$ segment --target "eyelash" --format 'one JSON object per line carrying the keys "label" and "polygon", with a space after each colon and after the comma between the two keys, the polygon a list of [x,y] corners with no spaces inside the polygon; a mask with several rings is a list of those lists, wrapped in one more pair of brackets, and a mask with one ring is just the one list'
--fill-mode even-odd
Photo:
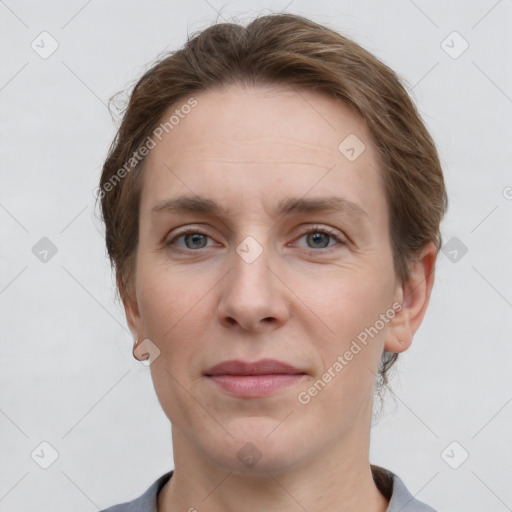
{"label": "eyelash", "polygon": [[[342,245],[346,245],[345,241],[339,237],[339,235],[330,229],[325,227],[313,226],[300,233],[299,239],[305,235],[313,233],[323,233],[329,235]],[[175,245],[176,240],[188,234],[199,234],[211,238],[208,234],[203,232],[199,229],[191,226],[176,234],[172,239],[165,243],[166,248]],[[318,255],[319,251],[330,252],[335,246],[329,246],[325,248],[313,249],[306,249],[305,251],[310,254],[314,254]],[[182,252],[197,252],[201,249],[191,249],[176,247],[176,250]]]}

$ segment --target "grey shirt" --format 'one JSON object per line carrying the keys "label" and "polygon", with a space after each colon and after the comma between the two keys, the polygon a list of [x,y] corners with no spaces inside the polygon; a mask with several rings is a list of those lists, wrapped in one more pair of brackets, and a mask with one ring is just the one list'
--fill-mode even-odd
{"label": "grey shirt", "polygon": [[[157,498],[160,491],[172,476],[173,470],[158,478],[141,496],[132,501],[112,506],[99,512],[158,512],[157,507]],[[433,508],[419,501],[412,496],[400,478],[388,470],[384,470],[393,478],[393,486],[391,498],[386,512],[436,512]]]}

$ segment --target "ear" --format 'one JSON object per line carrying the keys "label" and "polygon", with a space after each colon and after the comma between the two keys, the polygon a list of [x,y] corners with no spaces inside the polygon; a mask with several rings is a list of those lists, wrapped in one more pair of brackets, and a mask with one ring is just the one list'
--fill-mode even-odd
{"label": "ear", "polygon": [[437,254],[436,246],[430,241],[423,248],[410,266],[411,272],[409,280],[398,287],[395,300],[404,306],[396,313],[390,324],[384,347],[388,352],[399,353],[405,351],[411,344],[415,333],[421,324],[428,305],[434,281],[435,265]]}
{"label": "ear", "polygon": [[[143,326],[135,291],[133,286],[129,286],[127,290],[123,293],[122,300],[124,306],[127,323],[132,334],[134,342],[144,339]],[[119,290],[123,290],[120,277],[118,276],[116,280],[117,284]]]}

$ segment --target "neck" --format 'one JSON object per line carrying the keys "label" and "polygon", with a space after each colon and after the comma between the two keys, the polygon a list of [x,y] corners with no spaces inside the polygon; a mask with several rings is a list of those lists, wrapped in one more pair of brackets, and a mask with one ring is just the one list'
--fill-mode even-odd
{"label": "neck", "polygon": [[279,471],[266,471],[257,475],[241,474],[226,470],[207,461],[196,452],[178,430],[173,430],[173,441],[175,468],[172,478],[164,487],[158,496],[158,512],[172,512],[178,510],[194,511],[207,510],[211,512],[238,512],[241,503],[248,510],[275,510],[281,512],[296,512],[300,507],[304,510],[319,512],[364,510],[368,512],[386,512],[389,501],[379,490],[374,480],[368,456],[369,450],[369,432],[367,438],[345,440],[351,449],[340,451],[340,446],[326,446],[323,454],[298,466]]}

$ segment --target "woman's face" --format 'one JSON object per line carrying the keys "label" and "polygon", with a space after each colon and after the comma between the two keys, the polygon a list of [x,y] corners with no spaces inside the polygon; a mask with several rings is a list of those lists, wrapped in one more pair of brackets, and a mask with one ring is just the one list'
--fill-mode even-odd
{"label": "woman's face", "polygon": [[[181,454],[234,472],[277,470],[304,464],[317,456],[367,443],[375,377],[384,347],[398,353],[397,336],[404,323],[396,308],[405,298],[393,270],[386,202],[376,163],[376,152],[363,123],[348,108],[321,94],[282,88],[244,88],[233,86],[196,95],[197,106],[181,110],[180,118],[147,155],[141,202],[134,299],[125,301],[128,322],[137,340],[148,339],[161,351],[150,367],[157,396],[173,427],[175,458]],[[209,368],[227,360],[255,361],[271,358],[296,367],[299,376],[208,377]],[[218,205],[218,211],[198,208],[201,203]],[[178,104],[162,120],[168,121]],[[329,210],[316,207],[333,203]]]}

